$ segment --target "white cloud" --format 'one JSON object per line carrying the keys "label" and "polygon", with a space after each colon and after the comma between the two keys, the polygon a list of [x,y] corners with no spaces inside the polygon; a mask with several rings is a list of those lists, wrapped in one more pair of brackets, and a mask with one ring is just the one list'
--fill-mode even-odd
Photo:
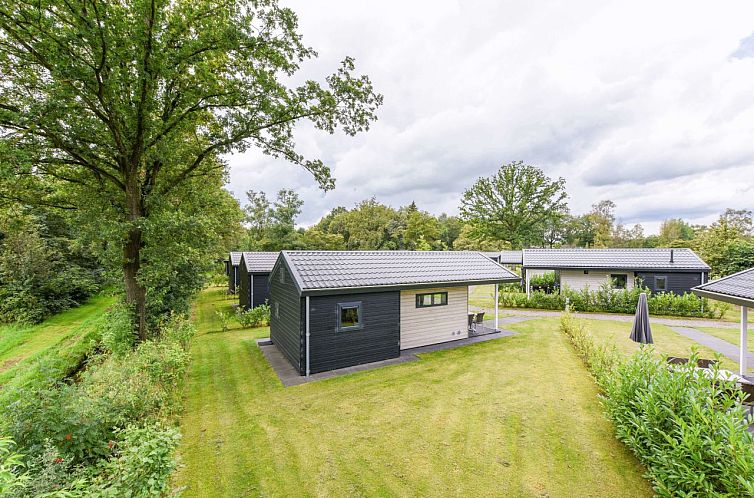
{"label": "white cloud", "polygon": [[520,159],[543,168],[549,175],[566,177],[573,211],[583,211],[600,198],[612,198],[618,205],[618,215],[626,222],[641,222],[653,231],[664,217],[681,216],[706,222],[726,207],[749,207],[754,178],[754,57],[734,56],[751,33],[754,3],[740,1],[717,6],[706,2],[408,2],[286,1],[299,15],[304,41],[317,49],[321,58],[304,66],[304,76],[320,79],[333,70],[344,55],[355,56],[358,70],[368,73],[386,100],[371,131],[355,138],[327,135],[303,125],[296,134],[302,152],[326,160],[337,180],[336,190],[323,195],[307,173],[292,165],[252,152],[231,157],[231,190],[240,198],[248,188],[272,193],[281,188],[295,188],[305,200],[302,224],[311,224],[333,206],[351,204],[373,195],[387,204],[400,205],[413,201],[433,212],[456,212],[461,192],[479,176],[492,174],[501,163]]}

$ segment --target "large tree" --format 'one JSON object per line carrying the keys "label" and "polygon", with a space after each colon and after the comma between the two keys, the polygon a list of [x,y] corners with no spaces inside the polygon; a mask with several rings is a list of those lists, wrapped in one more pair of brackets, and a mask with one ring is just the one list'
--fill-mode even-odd
{"label": "large tree", "polygon": [[187,202],[207,185],[215,185],[227,168],[219,155],[254,147],[271,156],[284,158],[310,171],[324,190],[333,186],[329,168],[317,159],[308,159],[297,152],[293,136],[294,124],[307,119],[317,128],[331,133],[339,126],[350,136],[368,128],[382,99],[366,76],[353,76],[354,61],[347,57],[323,85],[309,80],[297,86],[289,85],[301,62],[317,54],[301,42],[295,14],[272,0],[233,0],[220,3],[200,0],[34,1],[0,0],[0,158],[0,195],[25,203],[39,203],[86,211],[108,233],[119,250],[127,303],[132,304],[139,337],[147,337],[147,289],[143,278],[149,235],[174,207]]}
{"label": "large tree", "polygon": [[473,227],[471,237],[486,237],[505,242],[516,248],[543,244],[543,237],[548,225],[561,218],[566,209],[566,200],[565,181],[562,177],[553,181],[538,168],[519,161],[502,166],[496,174],[488,178],[480,178],[463,193],[460,209],[461,217]]}

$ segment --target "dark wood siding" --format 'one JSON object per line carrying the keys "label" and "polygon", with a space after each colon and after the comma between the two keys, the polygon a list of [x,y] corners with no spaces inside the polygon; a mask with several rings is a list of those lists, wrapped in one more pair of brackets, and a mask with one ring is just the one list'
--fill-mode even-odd
{"label": "dark wood siding", "polygon": [[236,292],[236,288],[239,281],[239,267],[237,266],[230,265],[229,269],[228,282],[228,288],[230,293],[233,294]]}
{"label": "dark wood siding", "polygon": [[248,308],[250,303],[249,302],[250,288],[249,284],[250,280],[250,274],[247,272],[244,264],[238,265],[238,272],[239,274],[237,292],[239,302],[239,306],[243,308]]}
{"label": "dark wood siding", "polygon": [[[314,296],[310,298],[310,372],[314,373],[397,357],[400,353],[400,293],[396,291],[388,292],[367,293],[327,296]],[[361,301],[363,328],[360,330],[337,332],[337,326],[339,318],[337,314],[338,303]]]}
{"label": "dark wood siding", "polygon": [[[303,323],[302,316],[303,312],[302,299],[298,293],[289,271],[284,264],[280,264],[270,278],[270,298],[271,310],[270,339],[291,363],[301,374],[305,374],[303,362],[303,335],[302,331]],[[285,274],[284,283],[280,280],[279,275],[281,271]]]}
{"label": "dark wood siding", "polygon": [[270,298],[270,275],[267,273],[253,273],[253,307],[265,304]]}
{"label": "dark wood siding", "polygon": [[[636,272],[636,277],[643,279],[643,285],[648,288],[653,292],[657,292],[655,286],[655,276],[667,276],[667,291],[677,294],[682,294],[690,291],[692,287],[699,285],[703,282],[702,277],[702,272]],[[704,281],[708,280],[705,273]]]}

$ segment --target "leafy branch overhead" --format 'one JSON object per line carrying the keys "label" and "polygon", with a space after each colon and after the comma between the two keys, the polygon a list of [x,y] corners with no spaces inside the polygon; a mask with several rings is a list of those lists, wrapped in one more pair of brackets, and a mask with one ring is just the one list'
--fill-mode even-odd
{"label": "leafy branch overhead", "polygon": [[301,62],[317,55],[302,43],[295,14],[273,2],[191,2],[143,1],[115,3],[89,2],[73,3],[52,0],[30,3],[0,2],[0,70],[9,84],[0,87],[0,120],[4,154],[16,151],[9,158],[19,174],[34,169],[64,181],[96,189],[108,183],[125,192],[130,170],[139,169],[144,189],[165,193],[183,180],[217,166],[206,160],[214,155],[256,147],[273,156],[282,157],[309,170],[324,189],[334,186],[329,168],[318,159],[309,159],[296,152],[292,133],[295,122],[308,118],[318,128],[331,133],[339,126],[350,135],[367,129],[382,101],[367,76],[353,76],[354,60],[346,58],[324,86],[311,80],[289,89],[280,77],[294,75]]}

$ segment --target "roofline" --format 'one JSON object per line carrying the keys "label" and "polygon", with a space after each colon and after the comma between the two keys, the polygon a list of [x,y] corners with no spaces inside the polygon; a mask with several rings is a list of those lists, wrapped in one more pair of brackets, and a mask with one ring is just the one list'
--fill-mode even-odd
{"label": "roofline", "polygon": [[648,269],[657,269],[665,271],[669,271],[673,270],[678,271],[710,271],[711,269],[692,248],[666,248],[661,248],[525,248],[521,250],[522,254],[522,266],[530,268],[572,269],[641,269],[636,267],[606,267],[608,268],[569,266],[562,267],[558,266],[531,266],[526,264],[526,258],[527,252],[546,252],[550,251],[554,253],[565,251],[575,251],[587,253],[594,251],[601,251],[616,252],[620,251],[641,252],[678,251],[683,251],[691,253],[696,259],[700,263],[700,267],[679,269],[670,267],[650,268]]}
{"label": "roofline", "polygon": [[698,272],[702,271],[707,272],[711,270],[711,267],[687,268],[653,267],[620,266],[609,267],[599,266],[601,267],[583,266],[569,266],[547,265],[530,265],[522,264],[523,269],[546,269],[559,270],[563,269],[584,270],[622,270],[645,271],[690,272]]}
{"label": "roofline", "polygon": [[292,277],[298,293],[299,295],[303,295],[302,291],[303,287],[303,281],[295,268],[295,266],[291,264],[288,254],[289,251],[285,250],[280,252],[280,256],[278,258],[271,274],[273,273],[282,260]]}
{"label": "roofline", "polygon": [[742,306],[754,308],[754,300],[727,294],[718,293],[718,292],[700,289],[699,286],[691,289],[692,292],[698,296]]}
{"label": "roofline", "polygon": [[[262,252],[252,251],[241,251],[241,257],[238,267],[242,263],[246,266],[247,272],[252,274],[259,273],[271,273],[274,268],[275,264],[274,264],[270,270],[249,270],[248,266],[244,263],[246,262],[244,255],[247,253],[254,254],[279,254],[279,252],[269,251]],[[276,257],[275,263],[278,261]]]}
{"label": "roofline", "polygon": [[498,283],[512,283],[521,281],[520,277],[506,277],[508,278],[471,280],[463,280],[439,282],[420,282],[404,284],[396,284],[369,286],[336,287],[326,288],[306,289],[302,291],[299,286],[299,292],[302,296],[309,295],[353,294],[374,291],[389,291],[407,289],[411,289],[460,286],[469,285],[490,285]]}

